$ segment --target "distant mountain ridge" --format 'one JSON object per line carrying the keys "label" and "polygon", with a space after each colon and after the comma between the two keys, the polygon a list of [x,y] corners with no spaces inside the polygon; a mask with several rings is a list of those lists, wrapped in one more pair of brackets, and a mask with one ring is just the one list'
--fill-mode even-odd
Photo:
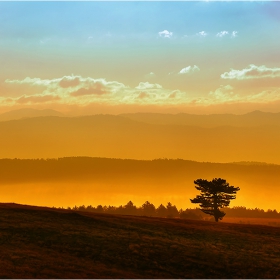
{"label": "distant mountain ridge", "polygon": [[168,125],[186,125],[193,126],[206,127],[211,128],[219,126],[249,127],[265,125],[275,125],[280,126],[280,113],[271,113],[258,111],[254,111],[249,113],[241,115],[227,114],[219,114],[199,115],[183,113],[175,114],[146,113],[133,113],[121,114],[119,115],[136,121],[139,121],[151,124]]}
{"label": "distant mountain ridge", "polygon": [[57,116],[61,117],[65,116],[65,115],[57,111],[51,109],[47,109],[41,110],[30,108],[21,108],[23,109],[14,110],[10,111],[0,114],[0,121],[4,121],[15,120],[25,118],[29,118],[47,116]]}
{"label": "distant mountain ridge", "polygon": [[[212,128],[220,126],[247,127],[265,126],[267,125],[280,126],[280,113],[273,113],[258,111],[254,111],[252,112],[240,115],[230,114],[216,114],[200,115],[184,113],[173,114],[151,113],[127,113],[116,115],[110,115],[116,117],[123,117],[135,121],[155,125],[174,125],[195,126],[207,128]],[[31,108],[21,108],[23,109],[14,110],[0,114],[0,122],[12,120],[17,120],[25,118],[44,117],[52,116],[63,117],[71,117],[55,110],[49,109],[40,110]],[[74,118],[81,117],[106,116],[111,116],[108,114],[94,114],[90,115],[83,115],[74,117]]]}
{"label": "distant mountain ridge", "polygon": [[228,126],[207,127],[169,124],[171,125],[150,124],[118,115],[93,115],[81,117],[60,117],[54,116],[30,118],[0,122],[0,147],[0,158],[53,158],[69,156],[83,156],[131,159],[180,158],[198,161],[219,162],[229,162],[250,161],[280,164],[280,129],[278,125],[265,125],[248,127]]}

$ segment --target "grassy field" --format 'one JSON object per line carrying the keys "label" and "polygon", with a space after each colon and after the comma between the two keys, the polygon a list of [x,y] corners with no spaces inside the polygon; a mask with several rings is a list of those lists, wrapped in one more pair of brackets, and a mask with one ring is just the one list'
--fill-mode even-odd
{"label": "grassy field", "polygon": [[231,223],[247,224],[258,225],[266,225],[271,226],[280,227],[280,219],[274,218],[256,218],[238,217],[227,217],[225,216],[222,221],[222,222]]}
{"label": "grassy field", "polygon": [[280,278],[280,228],[271,226],[227,223],[218,223],[207,221],[199,221],[100,214],[11,204],[0,204],[0,242],[1,246],[0,263],[0,278]]}

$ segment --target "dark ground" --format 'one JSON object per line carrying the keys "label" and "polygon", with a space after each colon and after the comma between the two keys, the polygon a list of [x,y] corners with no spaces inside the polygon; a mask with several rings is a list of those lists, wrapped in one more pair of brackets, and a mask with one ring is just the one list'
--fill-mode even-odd
{"label": "dark ground", "polygon": [[0,278],[213,278],[280,278],[280,228],[258,225],[247,225],[176,219],[155,218],[88,213],[12,204],[0,204]]}

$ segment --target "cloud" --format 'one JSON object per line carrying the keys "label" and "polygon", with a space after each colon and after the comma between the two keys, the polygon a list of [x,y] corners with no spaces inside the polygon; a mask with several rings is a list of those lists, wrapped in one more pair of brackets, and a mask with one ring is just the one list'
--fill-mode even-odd
{"label": "cloud", "polygon": [[101,95],[106,94],[111,92],[106,88],[106,86],[100,82],[90,83],[89,87],[83,88],[83,87],[78,89],[78,90],[71,92],[70,96],[75,96],[92,95]]}
{"label": "cloud", "polygon": [[76,76],[77,77],[73,76],[65,76],[60,80],[59,85],[60,87],[65,88],[78,86],[80,83],[80,77]]}
{"label": "cloud", "polygon": [[126,88],[124,84],[114,81],[107,81],[104,79],[94,79],[89,77],[85,78],[80,76],[73,76],[65,76],[61,78],[45,80],[38,78],[32,78],[28,77],[22,80],[6,80],[5,83],[11,87],[10,91],[15,90],[21,93],[20,96],[25,95],[34,95],[39,94],[44,95],[55,94],[63,98],[69,98],[69,96],[75,97],[80,96],[87,95],[100,96],[109,93],[114,94]]}
{"label": "cloud", "polygon": [[210,98],[220,102],[224,102],[235,101],[239,98],[237,94],[236,96],[233,91],[233,87],[229,85],[223,86],[224,85],[220,85],[220,87],[214,91],[210,91],[209,96]]}
{"label": "cloud", "polygon": [[16,100],[16,103],[22,104],[31,103],[44,103],[52,101],[56,101],[62,99],[58,96],[48,95],[38,95],[28,96],[24,95]]}
{"label": "cloud", "polygon": [[225,37],[223,36],[228,35],[228,31],[222,31],[218,33],[215,35],[218,37]]}
{"label": "cloud", "polygon": [[188,73],[200,71],[200,68],[198,66],[194,65],[195,66],[188,66],[180,70],[178,74],[188,74]]}
{"label": "cloud", "polygon": [[202,32],[198,32],[197,35],[203,37],[207,36],[208,34],[204,31],[200,31]]}
{"label": "cloud", "polygon": [[140,92],[138,96],[138,98],[142,99],[148,97],[149,95],[145,92]]}
{"label": "cloud", "polygon": [[181,92],[176,90],[174,91],[173,91],[169,94],[169,98],[176,98],[177,94]]}
{"label": "cloud", "polygon": [[169,32],[168,30],[164,30],[160,32],[158,32],[158,33],[160,37],[169,38],[171,38],[173,36],[173,32]]}
{"label": "cloud", "polygon": [[[90,77],[74,76],[66,76],[59,78],[47,80],[28,77],[22,80],[6,80],[7,85],[16,87],[17,91],[21,93],[21,96],[10,96],[0,97],[0,110],[15,108],[29,107],[44,108],[74,108],[82,112],[86,107],[91,108],[95,108],[100,113],[107,108],[109,113],[113,110],[123,110],[118,108],[147,108],[176,108],[187,108],[200,108],[203,110],[212,106],[229,106],[228,104],[236,104],[236,108],[240,108],[242,104],[261,106],[267,106],[264,104],[280,104],[280,90],[279,86],[255,87],[245,91],[243,85],[249,83],[264,83],[270,79],[252,79],[258,77],[280,77],[280,68],[270,68],[263,66],[248,65],[250,66],[242,70],[232,70],[232,74],[224,73],[225,79],[248,79],[248,82],[242,83],[242,89],[238,88],[238,83],[234,88],[228,84],[219,86],[215,89],[198,95],[179,90],[175,88],[170,89],[156,83],[145,82],[141,82],[135,87],[128,86],[116,81],[108,81],[102,78],[96,79]],[[182,75],[198,71],[198,67],[195,65],[185,67],[180,71]],[[36,88],[36,93],[23,91],[21,89],[28,86],[29,88]],[[270,81],[278,81],[277,79],[271,80]]]}
{"label": "cloud", "polygon": [[59,79],[55,79],[51,80],[47,79],[34,78],[26,77],[25,79],[21,80],[13,80],[7,79],[6,78],[5,83],[10,84],[15,84],[22,85],[26,84],[34,86],[48,86],[52,83],[56,83],[60,80]]}
{"label": "cloud", "polygon": [[140,82],[138,86],[135,88],[138,89],[142,90],[149,89],[161,89],[162,87],[161,85],[157,84],[152,84],[148,82]]}
{"label": "cloud", "polygon": [[25,95],[29,96],[32,95],[36,95],[41,94],[47,89],[48,89],[50,94],[53,94],[57,85],[59,81],[59,79],[50,80],[46,79],[34,78],[26,77],[25,79],[21,80],[16,80],[6,79],[4,83],[1,86],[1,92],[5,93],[3,95],[8,97],[19,97]]}
{"label": "cloud", "polygon": [[143,77],[147,80],[150,80],[155,78],[156,76],[157,75],[153,72],[151,72],[147,74]]}
{"label": "cloud", "polygon": [[244,100],[245,101],[259,103],[266,103],[270,102],[279,101],[280,100],[279,95],[280,97],[280,89],[278,88],[274,89],[268,90],[264,90],[260,92],[255,94],[251,94],[243,98]]}
{"label": "cloud", "polygon": [[[174,106],[180,104],[187,104],[191,99],[187,93],[173,88],[171,89],[165,88],[161,85],[157,83],[152,83],[147,81],[141,82],[135,87],[128,86],[116,81],[107,81],[103,78],[95,79],[90,77],[86,77],[71,75],[73,76],[64,76],[60,78],[48,79],[32,78],[28,77],[22,80],[6,80],[6,84],[8,84],[12,87],[16,87],[17,91],[22,93],[19,97],[13,98],[8,102],[7,98],[12,96],[7,95],[0,103],[3,105],[8,103],[12,106],[17,105],[27,105],[35,103],[48,104],[52,104],[52,106],[62,106],[63,104],[69,106],[86,106],[90,104],[104,104],[117,106],[123,104],[162,105],[170,105]],[[182,74],[191,73],[200,69],[195,65],[186,67],[181,72]],[[36,91],[30,91],[30,88],[36,88]]]}
{"label": "cloud", "polygon": [[269,78],[273,78],[280,77],[280,68],[269,68],[264,65],[260,66],[257,66],[253,64],[251,64],[246,68],[241,70],[237,70],[231,69],[231,71],[221,74],[221,78],[226,79],[230,79],[245,80],[252,79]]}
{"label": "cloud", "polygon": [[231,35],[231,37],[234,37],[232,38],[237,37],[237,33],[239,33],[237,31],[233,31]]}

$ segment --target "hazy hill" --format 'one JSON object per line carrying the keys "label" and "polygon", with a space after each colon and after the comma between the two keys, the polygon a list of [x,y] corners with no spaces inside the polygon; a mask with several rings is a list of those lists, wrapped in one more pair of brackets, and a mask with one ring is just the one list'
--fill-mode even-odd
{"label": "hazy hill", "polygon": [[0,114],[0,121],[17,120],[15,119],[29,118],[45,116],[64,116],[63,114],[57,111],[51,109],[47,109],[41,110],[29,108],[21,108],[23,109],[14,110],[10,111]]}
{"label": "hazy hill", "polygon": [[279,278],[280,274],[279,260],[280,240],[280,228],[264,226],[231,224],[185,220],[84,213],[11,204],[0,204],[0,231],[1,241],[0,278],[59,279],[105,278],[124,279],[134,278],[141,279],[147,278],[154,279],[172,278],[189,279],[230,279],[264,278],[268,279]]}
{"label": "hazy hill", "polygon": [[254,163],[230,163],[226,164],[188,161],[182,160],[166,160],[162,159],[150,161],[138,160],[124,160],[118,159],[73,157],[60,159],[36,160],[0,159],[0,175],[1,201],[51,206],[66,206],[83,205],[125,205],[130,199],[139,206],[148,200],[156,206],[170,202],[183,209],[197,206],[190,203],[190,199],[197,195],[198,191],[194,187],[194,180],[200,178],[209,180],[218,177],[224,178],[232,185],[241,187],[236,200],[232,201],[231,206],[246,206],[247,208],[276,209],[280,212],[279,203],[280,189],[279,185],[280,179],[280,165],[273,165]]}
{"label": "hazy hill", "polygon": [[120,115],[130,119],[151,124],[172,125],[183,125],[204,127],[211,128],[221,126],[248,127],[252,127],[268,125],[275,125],[280,126],[280,113],[270,113],[258,111],[254,111],[243,115],[225,114],[221,114],[199,115],[183,113],[175,114],[146,113],[132,113],[122,114]]}
{"label": "hazy hill", "polygon": [[48,158],[70,156],[86,156],[120,158],[148,159],[161,158],[180,158],[199,161],[222,162],[245,161],[254,161],[274,163],[280,164],[280,127],[276,125],[263,125],[247,127],[220,126],[211,128],[183,125],[169,125],[149,124],[133,120],[123,116],[101,115],[71,118],[61,117],[40,117],[0,122],[0,158]]}

